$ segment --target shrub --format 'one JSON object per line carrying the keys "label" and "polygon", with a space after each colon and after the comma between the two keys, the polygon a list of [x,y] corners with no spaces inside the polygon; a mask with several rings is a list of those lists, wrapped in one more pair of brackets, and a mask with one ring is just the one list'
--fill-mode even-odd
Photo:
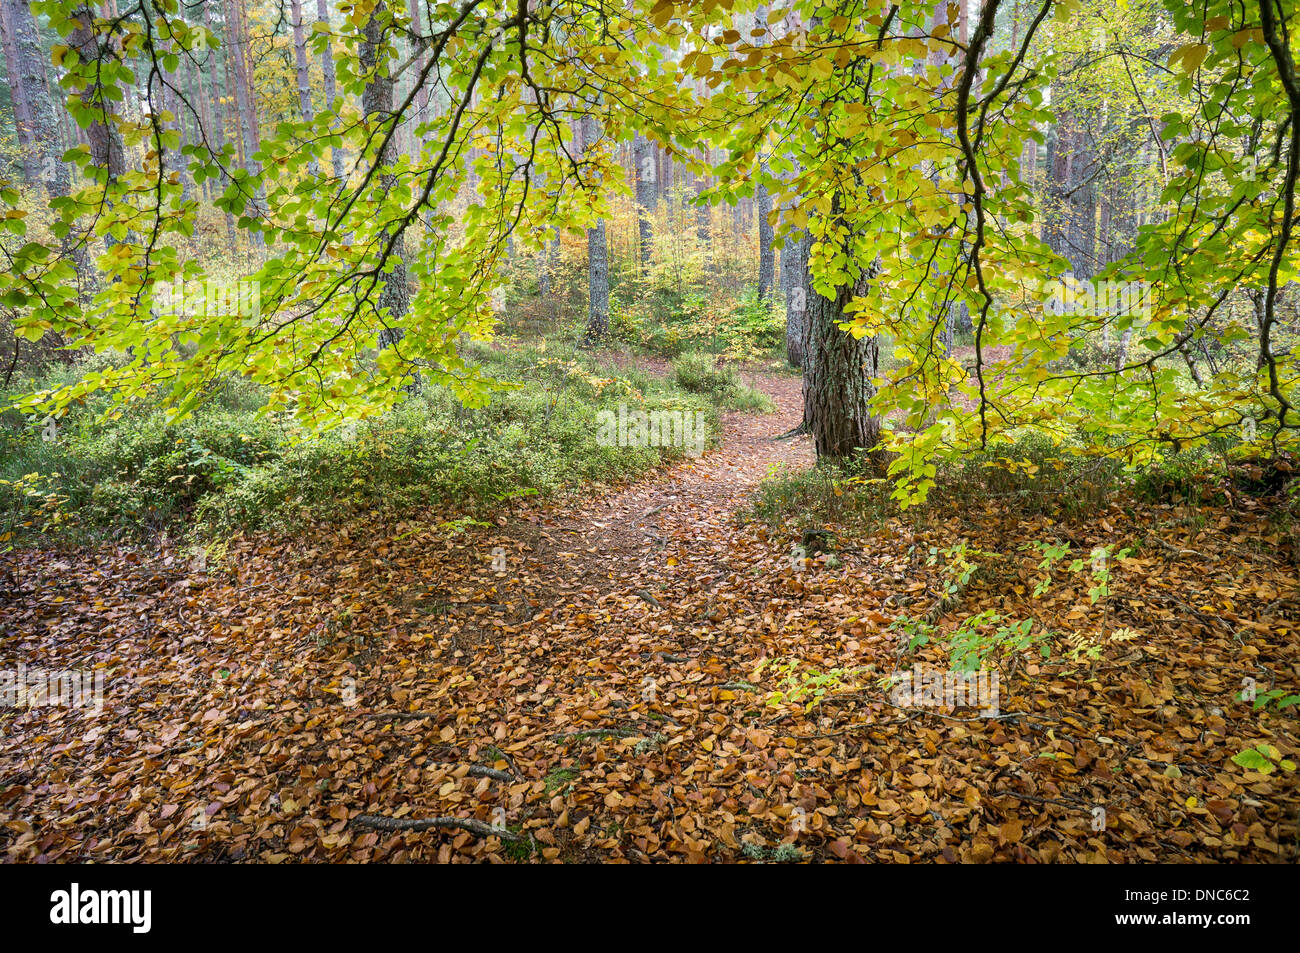
{"label": "shrub", "polygon": [[706,396],[715,403],[733,409],[767,412],[774,410],[774,406],[770,398],[744,384],[735,368],[731,366],[721,366],[713,355],[697,353],[685,354],[673,362],[673,379],[683,390]]}

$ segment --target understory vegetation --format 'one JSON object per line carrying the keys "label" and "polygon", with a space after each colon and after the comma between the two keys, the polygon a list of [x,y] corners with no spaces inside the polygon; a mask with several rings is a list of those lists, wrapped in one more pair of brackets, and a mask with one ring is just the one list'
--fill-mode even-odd
{"label": "understory vegetation", "polygon": [[[0,548],[55,535],[78,540],[103,535],[143,538],[164,530],[208,536],[238,529],[291,528],[307,521],[338,519],[367,514],[405,515],[433,509],[454,529],[458,520],[480,519],[520,496],[544,497],[574,486],[618,483],[684,455],[679,446],[601,446],[595,439],[598,412],[623,405],[642,410],[704,411],[713,441],[721,409],[771,411],[771,401],[743,383],[734,367],[719,368],[713,355],[692,353],[681,356],[668,377],[636,368],[634,361],[611,364],[557,336],[528,343],[506,339],[497,346],[469,344],[464,352],[505,386],[486,407],[466,408],[443,387],[431,386],[384,415],[312,435],[277,415],[260,413],[266,398],[256,385],[234,378],[216,389],[193,416],[170,424],[163,411],[142,401],[110,413],[108,400],[88,400],[53,425],[9,411],[0,421]],[[110,357],[92,355],[67,364],[51,362],[14,388],[45,389],[113,364]]]}

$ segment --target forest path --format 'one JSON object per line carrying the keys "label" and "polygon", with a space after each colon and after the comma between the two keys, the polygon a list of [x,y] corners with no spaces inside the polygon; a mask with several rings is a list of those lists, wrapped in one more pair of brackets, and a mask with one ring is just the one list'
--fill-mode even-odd
{"label": "forest path", "polygon": [[752,503],[759,483],[777,468],[800,470],[816,462],[808,437],[775,439],[795,427],[802,418],[801,380],[793,376],[756,372],[741,374],[747,384],[771,396],[777,408],[773,414],[729,412],[722,415],[721,445],[695,458],[687,458],[629,484],[596,496],[510,520],[501,532],[509,541],[492,541],[509,551],[506,588],[522,587],[530,603],[549,604],[585,593],[668,596],[683,583],[714,582],[728,562],[729,525],[740,511]]}

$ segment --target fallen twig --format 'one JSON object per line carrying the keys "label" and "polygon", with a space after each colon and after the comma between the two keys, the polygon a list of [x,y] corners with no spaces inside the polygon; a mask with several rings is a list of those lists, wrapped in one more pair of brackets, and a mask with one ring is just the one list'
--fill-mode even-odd
{"label": "fallen twig", "polygon": [[478,820],[449,817],[438,817],[418,819],[404,818],[395,818],[377,815],[363,815],[353,820],[356,826],[391,832],[404,831],[418,832],[433,829],[455,829],[462,830],[484,837],[495,836],[507,841],[517,841],[521,839],[521,835],[500,827],[495,827]]}
{"label": "fallen twig", "polygon": [[646,732],[624,729],[607,728],[603,729],[593,729],[572,733],[561,733],[552,737],[552,741],[559,743],[576,740],[582,740],[586,738],[606,736],[621,738],[638,737],[644,736]]}

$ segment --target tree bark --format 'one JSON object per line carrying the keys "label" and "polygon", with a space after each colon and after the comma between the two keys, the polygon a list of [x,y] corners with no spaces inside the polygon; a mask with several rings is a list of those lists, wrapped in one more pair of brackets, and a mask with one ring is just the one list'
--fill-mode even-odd
{"label": "tree bark", "polygon": [[[224,104],[224,98],[219,93],[210,98],[205,91],[201,64],[196,69],[205,130],[205,134],[211,137],[210,147],[217,153],[223,153],[227,141],[226,136],[227,113]],[[238,238],[233,214],[227,210],[224,215],[226,227],[228,246],[232,251],[238,249]],[[215,54],[212,50],[207,49],[206,61],[211,71],[214,92],[218,92],[219,86]],[[201,21],[204,28],[211,30],[209,9],[213,0],[203,0],[201,11]],[[223,176],[222,182],[228,184],[229,179]]]}
{"label": "tree bark", "polygon": [[25,0],[3,0],[0,4],[0,37],[2,41],[18,143],[21,151],[21,163],[24,181],[29,185],[37,185],[41,176],[41,161],[35,141],[34,131],[36,127],[23,80],[19,49],[17,20],[19,8],[27,10]]}
{"label": "tree bark", "polygon": [[[393,243],[393,255],[397,263],[392,271],[380,278],[383,283],[378,303],[383,329],[379,336],[379,347],[385,348],[401,341],[405,333],[401,324],[409,309],[409,294],[404,256],[404,234],[398,232]],[[384,52],[389,22],[381,6],[367,19],[360,48],[360,66],[363,73],[370,73],[379,63],[379,57]],[[393,79],[376,71],[368,80],[362,95],[363,110],[368,120],[384,121],[393,113]],[[396,158],[395,137],[392,137],[375,161],[380,167],[392,165]],[[377,177],[381,188],[385,193],[395,188],[396,176],[385,170]],[[387,244],[393,233],[381,230],[378,240],[381,247]]]}
{"label": "tree bark", "polygon": [[[18,84],[10,89],[16,95],[20,92],[33,122],[32,135],[35,157],[39,158],[40,181],[50,199],[70,195],[72,184],[70,166],[64,162],[58,114],[45,70],[46,57],[30,6],[22,0],[3,0],[7,8],[5,19],[12,29],[16,60],[9,68],[17,72]],[[62,256],[72,260],[77,278],[79,298],[92,289],[94,281],[86,245],[70,232],[59,242]]]}
{"label": "tree bark", "polygon": [[[327,42],[321,54],[324,98],[326,110],[333,111],[336,95],[335,71],[330,47]],[[332,169],[335,179],[341,181],[344,175],[343,162],[341,147],[331,146]],[[329,15],[328,0],[317,0],[317,21],[329,26]]]}
{"label": "tree bark", "polygon": [[[310,123],[314,117],[314,110],[312,106],[305,33],[302,16],[302,0],[290,0],[295,63],[295,74],[300,112],[304,122]],[[314,154],[309,163],[309,171],[313,179],[318,175],[319,167]]]}
{"label": "tree bark", "polygon": [[[247,36],[242,11],[242,0],[225,0],[225,29],[228,48],[228,60],[244,149],[243,162],[244,168],[251,176],[260,177],[260,166],[254,155],[260,148],[260,135],[251,86],[244,53]],[[260,185],[252,199],[256,214],[260,215],[264,201]],[[256,247],[263,247],[264,240],[260,232],[253,228],[251,232],[251,239]]]}
{"label": "tree bark", "polygon": [[781,254],[782,278],[786,302],[786,338],[787,360],[791,367],[802,368],[804,363],[804,334],[807,306],[807,289],[805,283],[808,264],[808,238],[805,231],[791,231],[787,237]]}
{"label": "tree bark", "polygon": [[[775,275],[775,262],[773,246],[773,228],[769,219],[772,209],[771,197],[765,186],[760,184],[756,190],[755,200],[758,223],[759,256],[758,279],[758,298],[765,301],[771,293]],[[762,173],[768,174],[765,162]]]}
{"label": "tree bark", "polygon": [[[93,121],[85,130],[93,165],[106,171],[108,183],[114,182],[125,172],[125,157],[122,143],[111,120],[114,113],[112,101],[103,96],[101,84],[93,81],[79,92],[83,104],[94,110],[102,117]],[[69,45],[76,50],[82,62],[97,62],[101,55],[98,38],[93,27],[94,11],[86,5],[72,17],[77,26],[69,35]]]}
{"label": "tree bark", "polygon": [[[594,343],[604,338],[609,332],[609,273],[605,223],[602,219],[596,226],[587,230],[588,247],[589,297],[589,312],[585,336],[587,343]],[[600,134],[595,117],[588,115],[582,120],[583,148],[584,154],[594,146]]]}
{"label": "tree bark", "polygon": [[12,25],[17,59],[18,87],[10,93],[21,92],[31,124],[31,142],[39,163],[39,179],[51,196],[67,196],[71,183],[68,167],[62,160],[63,151],[59,136],[59,123],[45,69],[45,56],[30,6],[23,0],[4,0],[5,7],[13,7],[6,17]]}
{"label": "tree bark", "polygon": [[638,207],[637,215],[640,257],[640,265],[643,273],[647,271],[652,261],[653,253],[653,239],[652,228],[649,216],[656,204],[657,197],[656,166],[652,143],[643,135],[637,134],[634,140],[634,159],[636,179],[636,196]]}
{"label": "tree bark", "polygon": [[873,380],[877,372],[878,350],[874,338],[858,339],[838,326],[844,320],[844,308],[853,295],[846,289],[841,289],[833,300],[809,290],[804,335],[804,424],[813,438],[818,458],[843,459],[874,449],[880,440],[881,422],[869,412],[868,402],[875,392]]}
{"label": "tree bark", "polygon": [[[423,137],[419,130],[428,122],[429,93],[427,83],[420,83],[416,98],[417,116],[416,114],[417,126],[412,134],[417,151],[423,146]],[[420,0],[410,0],[409,7],[412,29],[418,36],[421,32]],[[419,82],[419,78],[423,71],[425,60],[423,52],[417,56],[414,66],[414,82]]]}
{"label": "tree bark", "polygon": [[[705,268],[708,268],[710,258],[711,224],[711,204],[703,198],[703,194],[709,183],[709,176],[702,172],[694,177],[694,194],[696,233],[696,237],[703,247]],[[707,164],[709,157],[709,152],[706,147],[701,154],[702,161]]]}
{"label": "tree bark", "polygon": [[[813,438],[818,459],[840,460],[873,450],[880,441],[881,421],[870,413],[868,402],[875,393],[874,381],[878,365],[878,348],[876,340],[870,337],[858,338],[838,326],[845,321],[844,308],[854,296],[854,289],[847,287],[837,288],[834,298],[826,298],[813,289],[811,272],[805,257],[802,284],[807,305],[803,330],[803,375],[804,425]],[[839,201],[837,197],[832,206],[832,217],[838,213]],[[865,274],[860,281],[870,280]]]}

